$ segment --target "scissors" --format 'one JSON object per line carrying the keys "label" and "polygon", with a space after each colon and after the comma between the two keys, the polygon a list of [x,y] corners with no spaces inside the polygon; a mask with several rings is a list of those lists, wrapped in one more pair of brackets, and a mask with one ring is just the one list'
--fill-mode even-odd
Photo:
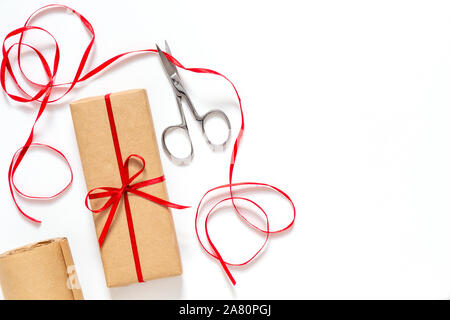
{"label": "scissors", "polygon": [[[204,138],[210,147],[215,151],[223,151],[230,139],[231,135],[231,127],[229,119],[225,113],[220,110],[212,110],[201,116],[197,111],[183,86],[176,67],[171,61],[169,61],[164,52],[156,45],[160,59],[171,84],[175,94],[179,112],[181,117],[181,124],[170,126],[165,129],[162,134],[162,145],[164,150],[168,156],[174,163],[184,165],[190,163],[193,158],[193,149],[192,142],[182,106],[182,99],[184,99],[195,120],[200,124]],[[171,153],[166,144],[166,139],[167,135],[177,130],[181,130],[187,136],[190,146],[190,151],[189,155],[183,158],[178,157]],[[213,143],[208,136],[205,126],[207,121],[215,117],[222,118],[227,126],[228,130],[228,135],[225,141],[221,143]],[[165,42],[166,50],[168,54],[172,55],[167,42]]]}

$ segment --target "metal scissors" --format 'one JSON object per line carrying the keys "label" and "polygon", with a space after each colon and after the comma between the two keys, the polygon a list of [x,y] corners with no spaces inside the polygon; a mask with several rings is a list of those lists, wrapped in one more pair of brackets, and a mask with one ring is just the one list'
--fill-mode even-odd
{"label": "metal scissors", "polygon": [[[157,45],[156,45],[159,56],[165,71],[173,88],[175,94],[178,107],[181,118],[181,124],[170,126],[165,129],[162,134],[162,145],[164,150],[172,161],[178,164],[187,164],[193,160],[193,149],[192,142],[187,125],[185,116],[182,105],[182,99],[184,99],[195,120],[200,123],[203,135],[205,138],[209,146],[215,151],[223,151],[230,139],[231,135],[231,127],[229,119],[225,113],[220,110],[212,110],[206,113],[202,116],[198,114],[184,88],[176,67],[165,55]],[[167,135],[176,130],[182,130],[186,135],[190,144],[190,154],[184,158],[179,158],[171,153],[166,144],[166,139]],[[205,125],[207,121],[218,116],[223,119],[228,129],[228,135],[226,139],[223,143],[213,143],[209,138],[206,131]],[[172,55],[167,42],[165,42],[166,50],[168,54]]]}

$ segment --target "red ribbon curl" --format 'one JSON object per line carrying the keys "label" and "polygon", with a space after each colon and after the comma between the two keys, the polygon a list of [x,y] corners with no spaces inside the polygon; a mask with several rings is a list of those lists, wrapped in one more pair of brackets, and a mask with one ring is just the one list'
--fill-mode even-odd
{"label": "red ribbon curl", "polygon": [[[5,38],[2,49],[3,58],[0,70],[0,83],[6,94],[13,100],[26,103],[36,101],[40,101],[40,107],[27,140],[24,145],[14,155],[8,171],[8,180],[11,196],[18,210],[29,220],[40,223],[40,221],[25,213],[18,204],[14,192],[26,197],[42,199],[51,199],[59,195],[66,190],[68,186],[51,196],[28,196],[19,190],[14,183],[14,175],[23,158],[31,146],[39,146],[49,148],[65,159],[64,155],[56,149],[50,146],[33,142],[34,134],[34,127],[44,111],[48,103],[56,102],[69,93],[77,83],[82,82],[94,76],[121,58],[135,54],[146,53],[155,53],[156,49],[148,49],[131,51],[119,54],[109,59],[82,75],[93,45],[95,37],[94,29],[87,19],[75,10],[63,5],[51,4],[36,10],[26,21],[24,26],[9,33]],[[227,266],[240,266],[248,264],[260,253],[267,243],[269,235],[273,233],[279,233],[292,227],[296,216],[295,206],[291,198],[282,190],[269,184],[254,182],[233,183],[233,175],[237,154],[244,132],[244,117],[241,99],[235,86],[226,76],[214,70],[202,68],[186,68],[172,56],[165,53],[168,59],[178,67],[191,72],[217,75],[225,79],[232,86],[238,100],[241,122],[239,133],[234,143],[228,173],[228,183],[209,190],[203,196],[198,206],[195,219],[195,226],[196,234],[202,248],[212,257],[218,260],[230,280],[234,286],[236,282]],[[71,82],[56,84],[55,80],[60,60],[60,51],[56,40],[51,33],[40,27],[29,25],[31,19],[45,10],[57,8],[66,10],[76,15],[87,30],[91,38],[81,58],[76,72]],[[211,239],[208,230],[208,220],[218,205],[231,201],[233,209],[244,222],[257,231],[265,234],[265,241],[259,249],[247,259],[240,263],[232,263],[225,261]],[[277,230],[269,229],[269,218],[267,213],[256,201],[235,195],[234,187],[259,187],[272,189],[288,201],[292,207],[292,218],[286,226]],[[38,83],[30,80],[22,70],[21,61],[21,54],[22,46],[31,49],[39,59],[48,80],[46,83]],[[23,42],[24,33],[31,30],[43,31],[53,39],[55,46],[55,52],[52,63],[48,62],[40,51],[34,47]],[[229,195],[216,203],[206,215],[204,229],[211,251],[206,248],[199,235],[198,222],[206,198],[210,196],[210,192],[225,188],[229,191]],[[37,93],[29,94],[20,86],[13,71],[9,57],[11,50],[17,46],[17,59],[20,72],[29,83],[37,87]],[[265,227],[259,227],[247,219],[237,206],[235,200],[247,202],[254,206],[265,221]],[[6,88],[6,74],[8,74],[18,90],[22,93],[22,96],[11,94]],[[53,88],[66,88],[59,97],[51,98]],[[19,41],[6,48],[6,41],[16,35],[20,36]],[[103,192],[111,192],[109,201],[112,206],[113,199],[119,195],[119,191],[110,189]],[[123,190],[122,195],[126,198],[127,191],[138,195],[139,190],[132,189]],[[72,178],[68,185],[72,182]]]}

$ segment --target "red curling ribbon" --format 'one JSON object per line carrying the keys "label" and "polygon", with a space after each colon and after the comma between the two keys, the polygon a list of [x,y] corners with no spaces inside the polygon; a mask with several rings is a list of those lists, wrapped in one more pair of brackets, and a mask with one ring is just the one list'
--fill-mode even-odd
{"label": "red curling ribbon", "polygon": [[[6,94],[13,100],[26,103],[36,101],[40,102],[40,107],[25,145],[16,152],[11,162],[8,174],[8,182],[12,198],[19,211],[27,218],[35,222],[41,222],[22,211],[14,194],[25,195],[14,185],[14,175],[23,158],[31,146],[38,145],[49,148],[65,159],[62,153],[55,148],[33,142],[35,125],[44,111],[48,103],[56,102],[66,95],[80,82],[87,80],[102,71],[121,58],[140,53],[156,53],[156,49],[147,49],[131,51],[119,54],[107,60],[91,70],[87,71],[82,75],[94,43],[95,33],[93,28],[89,21],[76,11],[64,5],[52,4],[36,10],[26,21],[24,26],[9,33],[5,38],[2,49],[3,57],[0,72],[0,83]],[[274,186],[265,183],[251,182],[233,183],[233,174],[238,151],[244,132],[244,117],[241,99],[235,86],[226,76],[214,70],[202,68],[186,68],[171,55],[165,53],[168,59],[180,68],[191,72],[216,75],[225,79],[232,87],[238,100],[241,119],[240,130],[234,143],[228,173],[228,183],[209,190],[203,196],[198,206],[195,219],[195,231],[201,246],[210,256],[218,260],[231,282],[235,285],[236,281],[229,270],[229,266],[243,266],[254,260],[266,245],[270,234],[282,232],[292,227],[296,216],[295,206],[291,198],[282,190]],[[60,61],[60,51],[56,40],[51,33],[40,27],[29,25],[31,20],[37,15],[48,9],[63,9],[76,15],[87,30],[91,38],[80,60],[79,65],[72,81],[56,84],[55,79]],[[233,263],[225,261],[211,239],[208,229],[208,220],[218,206],[228,202],[231,203],[235,212],[244,222],[257,231],[265,234],[265,240],[259,249],[247,259],[240,263]],[[292,206],[292,218],[285,227],[275,230],[269,229],[269,216],[257,202],[247,198],[235,196],[235,187],[257,187],[271,189],[287,200]],[[39,59],[48,80],[45,84],[32,81],[25,75],[21,65],[21,54],[22,46],[31,49]],[[42,31],[51,37],[55,45],[55,52],[52,63],[48,62],[40,51],[34,47],[23,42],[25,33],[31,30]],[[207,214],[205,220],[204,230],[210,249],[209,251],[199,236],[199,226],[198,221],[203,209],[203,204],[212,192],[222,189],[228,190],[229,194],[214,205]],[[17,59],[20,73],[29,83],[37,88],[37,92],[30,94],[20,86],[13,71],[9,57],[11,50],[17,46]],[[252,205],[263,218],[265,222],[265,227],[260,227],[248,220],[236,204],[236,200],[244,201]],[[89,194],[93,197],[107,196],[111,197],[105,204],[106,208],[116,203],[114,199],[119,195],[118,191],[113,188],[104,188],[102,193]],[[6,90],[6,75],[7,73],[22,96],[12,94]],[[17,35],[21,36],[19,41],[6,48],[6,40]],[[54,88],[65,88],[60,96],[55,98],[51,97]],[[66,187],[53,196],[39,197],[35,196],[31,198],[44,199],[51,199],[65,191]],[[142,197],[140,191],[135,189],[123,191],[124,200],[128,191]]]}
{"label": "red curling ribbon", "polygon": [[[109,230],[119,204],[123,197],[124,200],[127,222],[137,277],[139,282],[144,282],[143,278],[141,268],[138,250],[129,202],[128,193],[131,193],[163,206],[178,209],[184,209],[189,207],[172,203],[139,190],[140,188],[162,182],[166,179],[163,176],[138,182],[133,184],[133,181],[145,170],[145,162],[144,158],[136,154],[129,155],[123,163],[123,161],[110,98],[110,93],[105,96],[105,103],[111,131],[116,158],[120,174],[122,185],[120,188],[108,187],[98,187],[91,190],[87,193],[85,200],[85,204],[88,209],[94,213],[102,212],[111,207],[106,221],[98,240],[101,247]],[[88,203],[88,199],[98,199],[100,198],[109,198],[105,204],[98,209],[91,209]],[[130,177],[129,172],[129,163],[133,158],[141,162],[141,168],[134,175]]]}

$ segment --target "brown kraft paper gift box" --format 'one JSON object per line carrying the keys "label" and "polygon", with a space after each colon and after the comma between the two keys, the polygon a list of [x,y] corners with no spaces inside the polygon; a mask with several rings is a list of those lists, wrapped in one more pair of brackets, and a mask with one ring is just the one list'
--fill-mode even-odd
{"label": "brown kraft paper gift box", "polygon": [[[122,184],[106,108],[105,95],[84,99],[71,103],[71,112],[88,191],[97,187],[113,187],[120,188]],[[182,269],[172,215],[169,208],[132,194],[128,194],[140,264],[144,281],[158,278],[181,275]],[[137,154],[145,159],[145,170],[134,182],[155,178],[163,175],[160,157],[147,95],[145,89],[137,89],[110,94],[111,106],[123,161],[131,154]],[[106,280],[108,287],[121,286],[138,282],[137,274],[130,239],[123,198],[118,207],[101,249],[101,253]],[[142,191],[165,200],[168,199],[165,183],[161,182],[139,189]],[[102,212],[92,214],[98,238],[105,224],[110,208]],[[99,208],[105,203],[105,199],[90,199],[91,208]],[[141,167],[138,163],[131,161],[129,166],[130,176],[137,172]]]}
{"label": "brown kraft paper gift box", "polygon": [[5,299],[12,300],[83,300],[82,292],[80,288],[68,242],[66,238],[56,238],[27,245],[4,253],[0,255],[0,283],[2,290]]}

